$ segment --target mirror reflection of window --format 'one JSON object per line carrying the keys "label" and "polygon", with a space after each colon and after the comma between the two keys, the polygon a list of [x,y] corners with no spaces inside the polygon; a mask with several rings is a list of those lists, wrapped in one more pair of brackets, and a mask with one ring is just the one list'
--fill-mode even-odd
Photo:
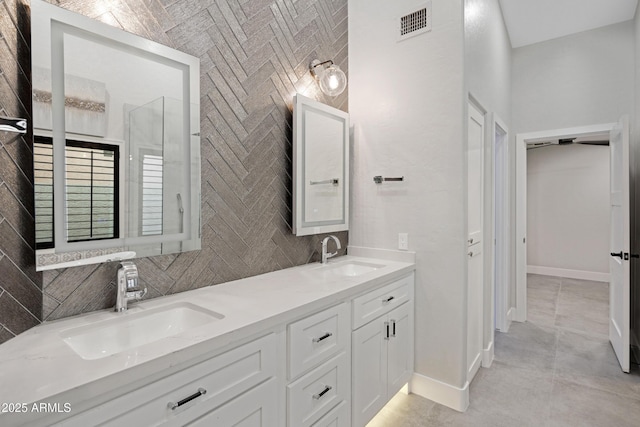
{"label": "mirror reflection of window", "polygon": [[[66,173],[66,208],[68,227],[67,242],[75,242],[117,238],[119,233],[118,197],[119,191],[119,183],[117,177],[119,173],[119,147],[115,145],[72,140],[67,140],[65,153]],[[38,249],[54,248],[53,223],[54,219],[53,202],[53,189],[52,138],[36,136],[34,143],[35,199],[36,209],[36,244]]]}
{"label": "mirror reflection of window", "polygon": [[142,196],[140,206],[141,211],[140,234],[144,236],[153,235],[161,235],[163,231],[162,221],[163,217],[163,159],[161,155],[145,154],[142,160],[143,165],[142,170]]}

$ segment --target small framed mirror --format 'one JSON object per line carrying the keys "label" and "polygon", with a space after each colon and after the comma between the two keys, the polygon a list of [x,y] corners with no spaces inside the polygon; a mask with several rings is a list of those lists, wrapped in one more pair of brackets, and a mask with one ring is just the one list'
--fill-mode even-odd
{"label": "small framed mirror", "polygon": [[293,233],[298,236],[326,233],[349,230],[349,115],[345,112],[296,93],[294,97],[293,121]]}
{"label": "small framed mirror", "polygon": [[179,51],[39,0],[31,2],[35,197],[36,213],[36,269],[41,270],[130,258],[168,254],[201,249],[200,218],[199,59]]}

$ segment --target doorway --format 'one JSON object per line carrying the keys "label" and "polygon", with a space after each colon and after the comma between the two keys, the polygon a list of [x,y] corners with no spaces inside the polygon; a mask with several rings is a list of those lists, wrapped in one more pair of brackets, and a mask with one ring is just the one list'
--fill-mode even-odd
{"label": "doorway", "polygon": [[[587,141],[607,137],[610,164],[609,213],[609,247],[597,249],[608,256],[609,272],[609,299],[608,336],[623,371],[629,372],[629,311],[630,303],[629,288],[630,251],[629,236],[630,201],[629,196],[629,130],[628,117],[624,116],[616,123],[517,135],[516,140],[516,233],[514,240],[516,255],[516,316],[519,321],[527,321],[527,255],[528,245],[526,232],[527,224],[527,148],[555,144],[574,144],[580,139]],[[557,276],[579,279],[585,279],[576,273],[585,274],[583,270],[557,269]]]}
{"label": "doorway", "polygon": [[598,137],[608,133],[614,128],[615,124],[597,125],[521,134],[516,135],[516,163],[515,234],[513,241],[516,257],[516,268],[515,293],[515,320],[522,322],[527,321],[527,291],[526,287],[527,279],[527,157],[527,146],[552,143],[559,144],[561,140],[580,138]]}

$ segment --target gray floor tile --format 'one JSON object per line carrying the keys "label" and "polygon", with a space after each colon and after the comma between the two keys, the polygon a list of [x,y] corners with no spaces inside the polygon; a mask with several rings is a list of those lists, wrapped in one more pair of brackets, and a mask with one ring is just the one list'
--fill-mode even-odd
{"label": "gray floor tile", "polygon": [[609,321],[608,317],[609,315],[608,304],[601,301],[580,295],[565,292],[563,287],[560,293],[557,309],[556,320],[556,326],[598,335],[603,336],[608,336]]}
{"label": "gray floor tile", "polygon": [[534,274],[527,274],[527,290],[542,288],[552,289],[559,288],[562,282],[562,278],[551,276],[540,275]]}
{"label": "gray floor tile", "polygon": [[563,278],[561,282],[561,293],[569,293],[582,298],[587,298],[596,300],[608,305],[609,293],[609,286],[607,282],[601,282],[591,281]]}
{"label": "gray floor tile", "polygon": [[557,334],[557,330],[553,328],[537,325],[530,322],[520,323],[513,322],[508,333],[502,333],[496,332],[495,339],[495,360],[509,365],[531,369],[537,369],[543,372],[552,372],[554,365]]}
{"label": "gray floor tile", "polygon": [[[461,413],[441,405],[437,405],[431,410],[426,418],[422,420],[422,424],[409,424],[417,426],[440,426],[463,427],[503,427],[522,426],[526,424],[514,417],[506,417],[482,413],[475,408],[469,408],[466,412]],[[385,427],[404,427],[406,424],[401,423],[385,425]]]}
{"label": "gray floor tile", "polygon": [[563,330],[559,332],[558,348],[556,357],[555,374],[557,378],[604,391],[633,398],[640,399],[640,376],[622,372],[612,348],[607,338],[597,337]]}
{"label": "gray floor tile", "polygon": [[556,379],[554,385],[551,397],[552,401],[549,419],[545,425],[550,426],[596,426],[601,427],[614,426],[618,427],[629,426],[637,427],[640,419],[640,400],[627,397],[580,385],[572,382]]}
{"label": "gray floor tile", "polygon": [[436,403],[413,394],[408,395],[403,392],[399,392],[378,414],[366,427],[379,427],[398,426],[415,427],[424,426],[428,415],[432,408],[437,405]]}
{"label": "gray floor tile", "polygon": [[539,298],[532,298],[528,296],[527,317],[527,321],[536,325],[552,327],[555,326],[555,322],[557,310],[557,299],[550,300]]}
{"label": "gray floor tile", "polygon": [[528,425],[534,425],[544,419],[547,415],[550,403],[550,394],[552,390],[553,373],[536,369],[527,369],[495,361],[490,369],[483,369],[483,375],[472,382],[470,393],[472,397],[470,407],[491,418],[501,418],[508,419],[517,414],[517,419],[522,423]]}

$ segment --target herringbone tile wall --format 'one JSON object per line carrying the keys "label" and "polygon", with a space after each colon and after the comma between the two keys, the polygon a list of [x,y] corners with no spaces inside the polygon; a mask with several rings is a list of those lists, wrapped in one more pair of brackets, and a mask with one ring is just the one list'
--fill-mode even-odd
{"label": "herringbone tile wall", "polygon": [[[343,110],[347,109],[347,92],[336,98],[324,98],[307,70],[312,59],[332,59],[347,72],[347,0],[112,0],[108,3],[88,0],[46,0],[52,3],[197,56],[201,61],[202,209],[203,249],[199,251],[136,260],[141,279],[149,289],[149,297],[161,296],[302,264],[317,260],[321,236],[296,237],[291,234],[291,105],[294,92],[302,92]],[[33,322],[22,329],[32,326],[40,319],[50,320],[114,305],[116,263],[105,264],[45,272],[42,280],[33,270],[33,218],[27,213],[32,212],[30,139],[20,139],[19,145],[26,154],[12,154],[5,143],[0,151],[0,197],[4,209],[7,182],[19,189],[14,191],[27,217],[15,225],[9,221],[12,217],[0,209],[0,249],[4,255],[0,260],[0,276],[6,276],[3,263],[10,262],[32,288],[36,301],[42,283],[45,290],[37,308],[33,306]],[[6,54],[0,52],[3,75],[0,84],[0,106],[10,114],[28,114],[30,106],[28,71],[19,73],[12,62],[13,74],[7,75],[5,68]],[[8,49],[14,61],[28,45],[28,41],[7,40],[5,16],[0,10],[1,49]],[[18,36],[20,0],[0,0],[0,4],[11,13],[14,37]],[[12,291],[0,281],[0,310],[4,311],[3,296],[9,293],[22,309],[28,308],[22,290]],[[14,330],[0,311],[0,341],[22,330]],[[8,259],[5,241],[17,246],[16,239],[24,246],[20,255]],[[17,238],[7,239],[5,228],[12,228]],[[345,231],[338,235],[346,248],[348,235]],[[7,155],[12,160],[13,170],[4,166]],[[20,165],[22,181],[15,179]]]}
{"label": "herringbone tile wall", "polygon": [[[35,272],[33,182],[33,164],[31,131],[26,136],[0,131],[0,343],[38,324],[42,318],[43,297],[42,286],[42,274]],[[29,9],[22,0],[0,0],[0,116],[31,118],[31,110]]]}

